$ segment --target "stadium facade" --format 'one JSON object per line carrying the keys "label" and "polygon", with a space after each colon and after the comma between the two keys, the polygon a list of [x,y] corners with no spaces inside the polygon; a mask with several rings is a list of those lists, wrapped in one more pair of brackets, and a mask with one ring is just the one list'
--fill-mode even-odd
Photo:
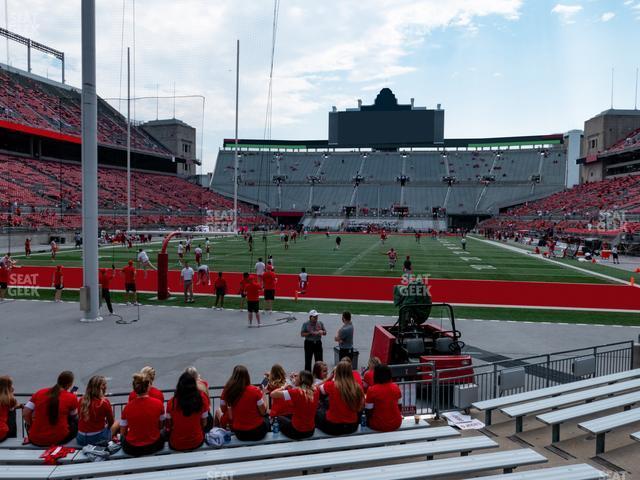
{"label": "stadium facade", "polygon": [[[374,103],[339,112],[334,108],[329,114],[329,139],[308,141],[239,139],[238,196],[244,201],[253,203],[285,223],[302,220],[308,227],[337,228],[363,223],[385,223],[399,229],[426,229],[460,225],[469,226],[508,207],[547,196],[571,186],[577,179],[580,132],[512,137],[444,139],[444,110],[439,106],[432,110],[410,104],[400,105],[390,89],[383,89]],[[226,139],[219,153],[211,187],[223,195],[233,195],[235,139]]]}

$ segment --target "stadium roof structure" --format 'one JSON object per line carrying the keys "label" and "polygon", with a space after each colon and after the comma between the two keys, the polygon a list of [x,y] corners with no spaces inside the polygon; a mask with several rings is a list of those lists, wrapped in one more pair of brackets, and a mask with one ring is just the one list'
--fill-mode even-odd
{"label": "stadium roof structure", "polygon": [[[444,144],[437,149],[478,148],[493,148],[527,146],[536,145],[546,145],[563,144],[564,134],[547,134],[545,135],[513,136],[509,137],[469,138],[445,139]],[[329,145],[328,140],[280,140],[274,139],[270,140],[258,139],[238,139],[238,146],[240,149],[253,150],[331,150],[335,148]],[[224,139],[223,144],[223,149],[233,149],[235,146],[235,139]],[[407,146],[406,148],[416,148]]]}

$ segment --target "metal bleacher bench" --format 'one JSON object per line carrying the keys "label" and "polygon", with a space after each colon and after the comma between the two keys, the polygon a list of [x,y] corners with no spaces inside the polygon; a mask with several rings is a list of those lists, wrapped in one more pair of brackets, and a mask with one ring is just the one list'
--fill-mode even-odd
{"label": "metal bleacher bench", "polygon": [[[259,476],[280,476],[288,474],[303,474],[315,470],[322,471],[337,467],[349,467],[361,465],[376,461],[394,462],[398,460],[415,457],[424,457],[429,458],[436,454],[443,454],[477,449],[497,447],[497,443],[483,435],[479,436],[459,439],[410,443],[349,450],[345,449],[337,451],[303,455],[295,455],[295,445],[290,445],[287,454],[265,459],[238,461],[234,458],[232,462],[205,465],[196,467],[177,468],[172,464],[167,464],[167,470],[159,470],[151,464],[146,468],[154,470],[143,473],[129,473],[131,469],[124,469],[116,465],[128,460],[103,462],[105,467],[112,463],[116,476],[102,474],[105,479],[120,478],[118,473],[128,473],[127,479],[133,480],[154,479],[188,480],[232,477],[236,479]],[[65,472],[69,470],[60,466],[47,478],[52,479],[75,478],[80,475],[77,471],[68,476]],[[460,461],[471,457],[463,456],[454,459]],[[88,477],[91,473],[88,469],[84,474]],[[170,457],[173,459],[182,454],[177,454]],[[135,461],[129,464],[135,467]],[[93,464],[82,464],[88,467]],[[155,457],[155,461],[163,457]],[[238,453],[234,448],[234,453]]]}
{"label": "metal bleacher bench", "polygon": [[539,415],[536,418],[544,424],[552,426],[552,443],[560,442],[560,427],[562,423],[609,410],[615,408],[624,407],[626,411],[633,405],[640,401],[640,392],[634,392],[626,394],[563,409],[549,412]]}
{"label": "metal bleacher bench", "polygon": [[506,473],[510,473],[515,468],[521,466],[545,463],[548,459],[531,449],[519,449],[469,456],[462,458],[451,458],[391,465],[385,466],[293,477],[288,477],[282,480],[384,480],[392,479],[397,480],[426,479],[439,478],[446,475],[455,475],[471,474],[488,470],[502,469]]}
{"label": "metal bleacher bench", "polygon": [[589,401],[599,397],[616,394],[625,391],[640,388],[640,379],[635,379],[627,381],[580,391],[538,400],[526,403],[511,406],[499,409],[507,416],[516,419],[516,433],[522,432],[523,428],[523,420],[524,416],[546,410],[584,401]]}
{"label": "metal bleacher bench", "polygon": [[640,432],[636,432],[631,434],[630,433],[630,438],[635,441],[638,442],[640,442]]}
{"label": "metal bleacher bench", "polygon": [[546,397],[554,396],[577,390],[640,377],[640,369],[636,369],[563,384],[531,391],[475,402],[471,405],[479,411],[485,411],[485,425],[491,425],[492,415],[493,410],[513,404],[530,401]]}
{"label": "metal bleacher bench", "polygon": [[577,464],[558,467],[533,470],[503,475],[496,475],[480,477],[475,478],[474,480],[603,480],[609,478],[607,474],[587,464]]}
{"label": "metal bleacher bench", "polygon": [[137,458],[125,458],[93,463],[77,463],[61,466],[49,477],[53,479],[60,479],[99,475],[112,475],[127,472],[133,473],[220,464],[227,462],[234,463],[264,459],[316,454],[330,452],[345,452],[345,456],[359,449],[381,447],[390,448],[394,445],[400,444],[405,447],[418,443],[423,455],[430,455],[459,452],[465,455],[474,450],[497,447],[496,443],[484,435],[450,440],[431,441],[433,440],[459,436],[459,432],[451,427],[435,427],[416,430],[409,430],[348,437],[341,437],[275,444],[248,446],[240,448],[224,448],[217,450],[205,450]]}
{"label": "metal bleacher bench", "polygon": [[640,421],[640,408],[637,408],[584,422],[578,424],[579,428],[596,436],[596,455],[604,453],[605,447],[605,435],[610,431],[620,427],[629,425]]}

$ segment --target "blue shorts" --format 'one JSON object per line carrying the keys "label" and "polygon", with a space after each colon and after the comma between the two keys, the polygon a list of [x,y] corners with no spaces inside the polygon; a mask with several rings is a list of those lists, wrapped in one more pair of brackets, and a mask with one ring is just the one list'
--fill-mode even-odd
{"label": "blue shorts", "polygon": [[112,436],[110,428],[106,428],[98,433],[91,435],[87,435],[79,431],[76,438],[76,442],[81,446],[92,445],[96,445],[101,442],[108,443],[112,438]]}

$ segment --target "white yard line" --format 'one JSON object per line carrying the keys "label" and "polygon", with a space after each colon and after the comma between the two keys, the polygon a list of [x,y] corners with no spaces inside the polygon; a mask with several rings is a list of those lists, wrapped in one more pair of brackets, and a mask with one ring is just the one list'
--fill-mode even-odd
{"label": "white yard line", "polygon": [[535,258],[539,260],[549,262],[565,268],[572,269],[593,276],[602,278],[614,282],[630,286],[640,287],[639,285],[632,285],[630,282],[613,277],[608,275],[567,264],[539,255],[534,255],[527,250],[513,246],[479,238],[469,235],[468,238],[491,245],[505,249],[510,251],[529,256],[529,258]]}
{"label": "white yard line", "polygon": [[379,245],[377,242],[373,242],[367,249],[361,251],[360,253],[353,257],[349,261],[333,272],[333,275],[341,274],[341,273],[355,264],[365,255],[369,253],[372,250],[379,247]]}

